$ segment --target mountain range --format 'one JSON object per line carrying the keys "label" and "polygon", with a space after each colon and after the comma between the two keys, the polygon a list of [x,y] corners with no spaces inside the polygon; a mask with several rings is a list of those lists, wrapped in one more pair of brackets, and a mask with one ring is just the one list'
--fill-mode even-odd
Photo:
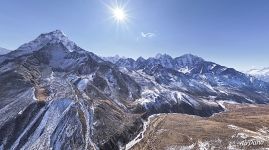
{"label": "mountain range", "polygon": [[0,116],[0,148],[6,149],[124,149],[125,145],[135,137],[143,127],[143,121],[152,114],[165,113],[182,113],[196,115],[205,117],[225,110],[222,104],[223,102],[232,103],[267,104],[269,100],[269,84],[255,77],[245,74],[234,69],[223,66],[191,54],[187,54],[174,58],[166,54],[161,54],[147,59],[140,57],[136,59],[115,57],[103,58],[81,48],[67,37],[63,32],[58,30],[42,34],[34,40],[24,44],[17,49],[7,54],[0,56]]}

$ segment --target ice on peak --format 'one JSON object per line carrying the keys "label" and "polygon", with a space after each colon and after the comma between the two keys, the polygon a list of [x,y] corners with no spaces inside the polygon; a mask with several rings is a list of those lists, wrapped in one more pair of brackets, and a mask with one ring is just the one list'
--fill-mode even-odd
{"label": "ice on peak", "polygon": [[24,44],[17,49],[19,50],[28,51],[30,52],[35,51],[40,49],[49,43],[62,43],[71,53],[75,48],[76,44],[73,41],[69,40],[67,36],[60,30],[56,30],[48,33],[44,33],[40,35],[34,40]]}

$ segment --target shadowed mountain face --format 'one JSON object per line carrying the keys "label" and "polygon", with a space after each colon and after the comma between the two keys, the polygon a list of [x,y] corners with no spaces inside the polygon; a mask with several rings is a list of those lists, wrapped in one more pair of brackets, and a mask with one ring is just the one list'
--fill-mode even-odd
{"label": "shadowed mountain face", "polygon": [[161,55],[155,58],[133,60],[129,59],[120,59],[113,64],[100,58],[93,53],[83,50],[70,40],[60,31],[55,31],[40,35],[37,39],[23,45],[16,50],[0,57],[0,116],[0,148],[9,149],[118,149],[132,139],[143,128],[142,119],[151,114],[171,112],[192,114],[202,116],[209,116],[216,112],[222,111],[221,101],[233,101],[241,103],[268,103],[269,84],[248,76],[233,69],[227,68],[191,55],[186,55],[174,59],[167,55]]}

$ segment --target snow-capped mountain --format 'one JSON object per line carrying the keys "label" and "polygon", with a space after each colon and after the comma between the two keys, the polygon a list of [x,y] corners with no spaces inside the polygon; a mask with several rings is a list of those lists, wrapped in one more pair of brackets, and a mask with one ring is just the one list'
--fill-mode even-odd
{"label": "snow-capped mountain", "polygon": [[166,54],[146,59],[140,57],[136,60],[129,58],[106,58],[109,62],[104,60],[96,55],[81,48],[60,31],[56,31],[42,34],[32,41],[21,46],[16,50],[0,57],[0,149],[118,149],[135,137],[143,125],[143,119],[151,114],[166,113],[172,112],[177,113],[184,113],[202,116],[209,116],[217,112],[223,111],[222,102],[253,103],[259,103],[263,104],[269,102],[269,84],[232,69],[205,60],[199,57],[189,54],[174,58]]}
{"label": "snow-capped mountain", "polygon": [[0,56],[0,116],[0,144],[3,149],[70,149],[110,149],[114,149],[118,148],[118,142],[125,143],[132,138],[133,134],[138,131],[142,124],[140,117],[142,115],[130,113],[137,107],[131,103],[140,97],[140,86],[127,75],[122,73],[113,65],[103,60],[94,54],[78,47],[63,34],[59,31],[52,32],[40,35],[37,39],[22,46],[13,52],[6,55]]}
{"label": "snow-capped mountain", "polygon": [[151,57],[147,59],[145,59],[141,57],[136,60],[135,60],[131,58],[122,58],[118,60],[118,61],[114,63],[119,66],[128,68],[129,69],[143,69],[146,67],[148,68],[153,67],[159,65],[164,66],[167,68],[169,68],[179,70],[183,70],[183,72],[187,73],[188,71],[186,70],[193,67],[197,64],[205,60],[202,59],[202,58],[195,56],[191,54],[186,54],[182,56],[176,58],[172,58],[172,57],[166,54],[158,54],[154,57]]}
{"label": "snow-capped mountain", "polygon": [[32,51],[38,50],[49,43],[53,44],[54,43],[61,43],[71,52],[75,50],[76,50],[76,45],[73,41],[69,40],[67,36],[61,31],[60,30],[56,30],[52,32],[51,32],[48,34],[42,34],[34,40],[24,44],[17,49],[17,50]]}
{"label": "snow-capped mountain", "polygon": [[253,77],[246,75],[243,73],[239,72],[232,68],[228,68],[217,64],[212,62],[206,61],[199,57],[189,54],[174,58],[166,54],[162,55],[158,55],[158,57],[145,59],[140,58],[139,60],[127,59],[121,59],[115,63],[119,67],[128,69],[129,71],[134,72],[141,74],[146,74],[149,78],[153,79],[159,84],[163,87],[169,88],[168,91],[175,90],[183,92],[197,96],[201,98],[206,99],[219,100],[233,101],[241,103],[267,103],[269,99],[268,98],[269,87],[268,83],[259,80]]}
{"label": "snow-capped mountain", "polygon": [[259,69],[252,69],[246,72],[248,74],[256,77],[264,81],[269,82],[269,67],[265,68]]}
{"label": "snow-capped mountain", "polygon": [[12,51],[1,47],[0,48],[0,55],[3,55],[8,53]]}

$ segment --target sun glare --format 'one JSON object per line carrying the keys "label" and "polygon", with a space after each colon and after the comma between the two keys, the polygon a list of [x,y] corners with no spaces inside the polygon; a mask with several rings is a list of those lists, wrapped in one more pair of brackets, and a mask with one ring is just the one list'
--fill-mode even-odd
{"label": "sun glare", "polygon": [[119,7],[113,9],[113,16],[116,21],[120,22],[125,20],[126,19],[126,15],[125,11],[121,8],[117,8]]}
{"label": "sun glare", "polygon": [[110,4],[106,3],[102,3],[108,8],[109,18],[108,18],[111,22],[111,19],[113,23],[116,24],[116,30],[128,30],[129,26],[127,25],[130,24],[132,17],[129,10],[127,8],[128,2],[122,1],[120,4],[118,0],[115,0],[113,4],[113,0]]}

